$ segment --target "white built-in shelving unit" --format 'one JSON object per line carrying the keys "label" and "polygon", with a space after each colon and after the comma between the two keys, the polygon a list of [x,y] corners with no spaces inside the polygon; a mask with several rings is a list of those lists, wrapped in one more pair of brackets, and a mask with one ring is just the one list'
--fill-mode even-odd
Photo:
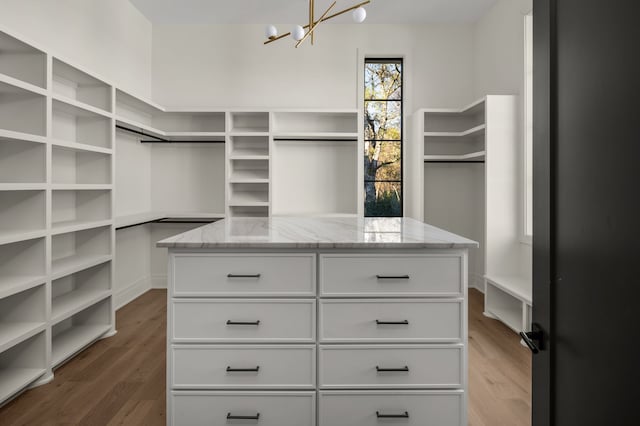
{"label": "white built-in shelving unit", "polygon": [[[54,368],[94,341],[115,332],[112,292],[114,231],[113,224],[113,87],[96,77],[4,32],[0,32],[0,405],[28,386],[52,380]],[[72,332],[74,324],[96,326],[91,333]]]}
{"label": "white built-in shelving unit", "polygon": [[485,314],[500,320],[516,331],[529,329],[531,306],[531,258],[530,247],[520,241],[519,230],[519,152],[518,115],[515,97],[490,95],[462,108],[434,108],[418,110],[413,117],[417,143],[409,147],[407,157],[408,215],[480,242],[480,249],[471,252],[469,262],[470,284],[485,291]]}

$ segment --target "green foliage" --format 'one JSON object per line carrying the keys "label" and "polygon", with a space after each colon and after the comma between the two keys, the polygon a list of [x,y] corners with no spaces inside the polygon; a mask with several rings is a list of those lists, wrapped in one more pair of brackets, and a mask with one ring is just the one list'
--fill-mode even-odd
{"label": "green foliage", "polygon": [[385,217],[402,216],[401,202],[396,193],[391,191],[379,193],[379,196],[374,200],[365,202],[365,216],[380,217]]}

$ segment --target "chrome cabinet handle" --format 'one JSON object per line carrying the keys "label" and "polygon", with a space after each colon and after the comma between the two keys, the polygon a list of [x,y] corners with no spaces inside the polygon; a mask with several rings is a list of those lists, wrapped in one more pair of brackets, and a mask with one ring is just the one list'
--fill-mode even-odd
{"label": "chrome cabinet handle", "polygon": [[376,366],[376,371],[379,372],[407,372],[409,371],[409,367],[407,366],[396,368],[382,368],[378,366]]}
{"label": "chrome cabinet handle", "polygon": [[260,278],[261,276],[261,274],[232,274],[231,273],[227,274],[228,279],[229,278]]}
{"label": "chrome cabinet handle", "polygon": [[405,413],[399,414],[385,414],[378,411],[376,411],[376,414],[377,418],[409,418],[409,414],[408,411],[403,412]]}
{"label": "chrome cabinet handle", "polygon": [[376,278],[380,280],[381,280],[389,279],[387,280],[395,279],[393,280],[404,279],[402,280],[410,279],[410,276],[408,275],[376,275]]}
{"label": "chrome cabinet handle", "polygon": [[409,321],[407,320],[395,321],[383,321],[376,319],[375,321],[377,325],[408,325],[409,323]]}
{"label": "chrome cabinet handle", "polygon": [[233,325],[252,326],[259,326],[260,324],[260,320],[252,321],[237,321],[227,320],[226,325]]}
{"label": "chrome cabinet handle", "polygon": [[227,420],[259,420],[260,416],[260,413],[257,413],[257,414],[253,416],[239,415],[233,415],[231,412],[227,413]]}
{"label": "chrome cabinet handle", "polygon": [[255,368],[234,368],[230,366],[227,366],[226,371],[229,372],[259,372],[260,366],[256,366]]}

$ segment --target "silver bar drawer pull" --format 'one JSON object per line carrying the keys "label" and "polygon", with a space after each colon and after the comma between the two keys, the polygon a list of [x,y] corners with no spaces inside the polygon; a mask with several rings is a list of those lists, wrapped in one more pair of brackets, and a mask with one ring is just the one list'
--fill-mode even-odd
{"label": "silver bar drawer pull", "polygon": [[261,277],[261,274],[232,274],[230,273],[226,275],[229,278],[256,278],[256,279]]}
{"label": "silver bar drawer pull", "polygon": [[227,413],[227,420],[259,420],[260,416],[260,413],[255,413],[257,414],[252,416],[244,415],[233,415],[231,412]]}
{"label": "silver bar drawer pull", "polygon": [[407,410],[403,413],[399,414],[386,414],[379,411],[376,411],[376,415],[378,419],[385,418],[391,419],[394,418],[409,418],[409,414]]}
{"label": "silver bar drawer pull", "polygon": [[407,320],[395,321],[383,321],[376,319],[375,321],[377,325],[408,325],[409,323],[409,321]]}
{"label": "silver bar drawer pull", "polygon": [[259,326],[260,324],[260,320],[252,321],[237,321],[227,320],[225,325],[231,325],[250,326]]}
{"label": "silver bar drawer pull", "polygon": [[407,366],[396,368],[382,368],[378,366],[376,366],[376,371],[380,373],[381,372],[409,372],[409,367]]}
{"label": "silver bar drawer pull", "polygon": [[260,367],[258,366],[257,366],[253,368],[234,368],[230,366],[227,366],[226,371],[229,372],[259,372]]}
{"label": "silver bar drawer pull", "polygon": [[380,274],[376,275],[376,278],[380,280],[406,280],[410,279],[410,275],[378,275]]}

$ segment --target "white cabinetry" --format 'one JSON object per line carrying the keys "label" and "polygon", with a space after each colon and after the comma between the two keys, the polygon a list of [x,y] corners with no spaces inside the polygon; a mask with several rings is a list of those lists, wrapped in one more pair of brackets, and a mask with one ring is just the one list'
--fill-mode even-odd
{"label": "white cabinetry", "polygon": [[233,253],[211,250],[170,249],[170,274],[168,328],[168,423],[172,425],[189,424],[224,424],[234,421],[274,425],[321,425],[328,426],[394,424],[464,426],[466,422],[467,355],[466,250],[364,251],[324,251],[300,250],[295,254],[279,251],[255,253],[249,249],[236,249]]}
{"label": "white cabinetry", "polygon": [[0,33],[0,405],[30,385],[45,383],[53,378],[53,369],[96,340],[115,333],[115,318],[112,301],[113,251],[113,139],[114,135],[113,102],[113,87],[100,79],[5,33]]}

